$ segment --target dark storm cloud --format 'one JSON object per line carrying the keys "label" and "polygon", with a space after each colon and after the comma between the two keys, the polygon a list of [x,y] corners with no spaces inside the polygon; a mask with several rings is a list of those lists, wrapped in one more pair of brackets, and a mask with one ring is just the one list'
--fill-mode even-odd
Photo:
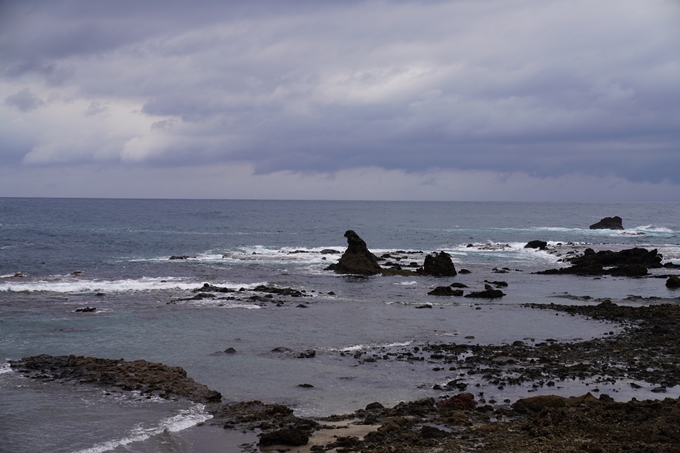
{"label": "dark storm cloud", "polygon": [[390,1],[323,2],[306,1],[200,2],[191,5],[181,2],[4,2],[0,8],[0,82],[6,106],[40,116],[10,128],[13,112],[4,112],[0,135],[13,144],[34,140],[22,160],[26,163],[54,164],[120,161],[164,166],[233,163],[250,163],[260,175],[276,171],[327,172],[366,167],[415,172],[437,169],[478,170],[504,173],[521,171],[542,178],[578,173],[600,176],[614,175],[636,181],[680,183],[680,44],[680,6],[671,1],[489,1],[432,2]]}

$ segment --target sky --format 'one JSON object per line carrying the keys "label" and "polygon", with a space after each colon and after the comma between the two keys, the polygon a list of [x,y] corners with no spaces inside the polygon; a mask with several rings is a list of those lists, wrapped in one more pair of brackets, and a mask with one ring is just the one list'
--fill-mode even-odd
{"label": "sky", "polygon": [[178,1],[0,0],[0,197],[62,197],[532,201],[680,201],[680,0],[476,0],[466,1],[348,0]]}

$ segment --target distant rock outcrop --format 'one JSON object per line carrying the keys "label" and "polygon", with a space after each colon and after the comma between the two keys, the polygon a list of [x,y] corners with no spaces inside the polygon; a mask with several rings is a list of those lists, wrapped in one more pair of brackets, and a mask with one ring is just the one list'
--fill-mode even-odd
{"label": "distant rock outcrop", "polygon": [[326,268],[340,274],[374,275],[379,274],[384,270],[379,266],[377,257],[369,251],[365,242],[361,237],[352,230],[348,230],[344,235],[347,239],[348,243],[348,247],[341,257],[338,263],[332,265]]}
{"label": "distant rock outcrop", "polygon": [[662,267],[661,263],[662,257],[656,249],[649,251],[642,248],[627,249],[617,252],[606,250],[597,252],[589,248],[585,250],[583,255],[573,258],[567,260],[573,265],[567,268],[554,269],[538,272],[540,274],[576,274],[574,275],[598,276],[606,274],[616,276],[629,276],[634,277],[647,275],[649,268],[658,268]]}
{"label": "distant rock outcrop", "polygon": [[457,272],[449,254],[443,251],[438,253],[434,253],[426,256],[422,270],[418,270],[420,274],[439,277],[448,276],[456,276]]}
{"label": "distant rock outcrop", "polygon": [[670,289],[679,289],[680,287],[680,278],[677,276],[670,276],[667,280],[665,286]]}
{"label": "distant rock outcrop", "polygon": [[618,216],[612,217],[606,217],[602,219],[598,222],[594,224],[589,227],[591,229],[602,229],[619,230],[623,230],[624,228],[622,224],[622,218]]}

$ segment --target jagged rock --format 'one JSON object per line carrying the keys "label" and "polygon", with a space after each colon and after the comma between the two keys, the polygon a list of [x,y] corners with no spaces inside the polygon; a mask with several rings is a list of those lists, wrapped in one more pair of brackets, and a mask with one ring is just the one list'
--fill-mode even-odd
{"label": "jagged rock", "polygon": [[463,296],[463,290],[459,289],[454,289],[449,286],[438,286],[433,290],[427,293],[428,295],[437,296]]}
{"label": "jagged rock", "polygon": [[338,263],[328,268],[339,274],[349,274],[372,275],[380,274],[383,270],[378,263],[377,257],[370,252],[367,247],[365,242],[352,230],[348,230],[344,235],[347,239],[348,243],[348,247],[341,257]]}
{"label": "jagged rock", "polygon": [[24,358],[17,361],[10,361],[10,366],[15,370],[30,377],[53,380],[75,381],[79,383],[86,383],[106,388],[118,388],[125,391],[135,390],[147,395],[155,395],[164,398],[185,398],[195,402],[208,403],[221,401],[221,394],[189,378],[184,368],[167,366],[161,363],[151,363],[144,360],[138,360],[129,362],[122,359],[109,359],[68,355],[70,356],[60,356],[40,355]]}
{"label": "jagged rock", "polygon": [[536,249],[545,250],[547,246],[547,242],[546,241],[536,240],[532,240],[526,244],[524,248],[531,248]]}
{"label": "jagged rock", "polygon": [[677,276],[670,276],[667,280],[665,286],[670,289],[676,289],[680,288],[680,278]]}
{"label": "jagged rock", "polygon": [[436,252],[425,257],[424,265],[422,271],[418,272],[422,274],[439,277],[446,276],[453,276],[457,275],[454,265],[449,254],[443,251],[437,253]]}
{"label": "jagged rock", "polygon": [[589,226],[590,229],[602,229],[619,230],[623,230],[624,228],[622,224],[622,218],[618,216],[612,217],[606,217],[602,219],[598,222]]}

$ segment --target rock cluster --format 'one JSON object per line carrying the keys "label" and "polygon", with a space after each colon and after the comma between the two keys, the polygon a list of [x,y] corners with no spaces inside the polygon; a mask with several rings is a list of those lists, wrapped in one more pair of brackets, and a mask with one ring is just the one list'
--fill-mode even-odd
{"label": "rock cluster", "polygon": [[617,252],[606,250],[596,252],[590,248],[586,249],[583,255],[566,259],[571,263],[570,267],[558,269],[554,269],[538,272],[540,274],[568,274],[598,276],[606,274],[616,276],[629,276],[634,277],[647,275],[650,268],[661,268],[662,255],[659,254],[656,249],[652,250],[637,248],[627,249]]}
{"label": "rock cluster", "polygon": [[173,367],[158,363],[152,363],[144,360],[128,361],[121,359],[108,359],[70,355],[62,356],[38,355],[10,362],[11,368],[30,377],[39,379],[75,381],[107,388],[117,388],[124,391],[138,391],[143,394],[157,396],[167,399],[182,398],[201,403],[216,402],[221,401],[221,393],[212,390],[188,377],[186,371],[180,367]]}

